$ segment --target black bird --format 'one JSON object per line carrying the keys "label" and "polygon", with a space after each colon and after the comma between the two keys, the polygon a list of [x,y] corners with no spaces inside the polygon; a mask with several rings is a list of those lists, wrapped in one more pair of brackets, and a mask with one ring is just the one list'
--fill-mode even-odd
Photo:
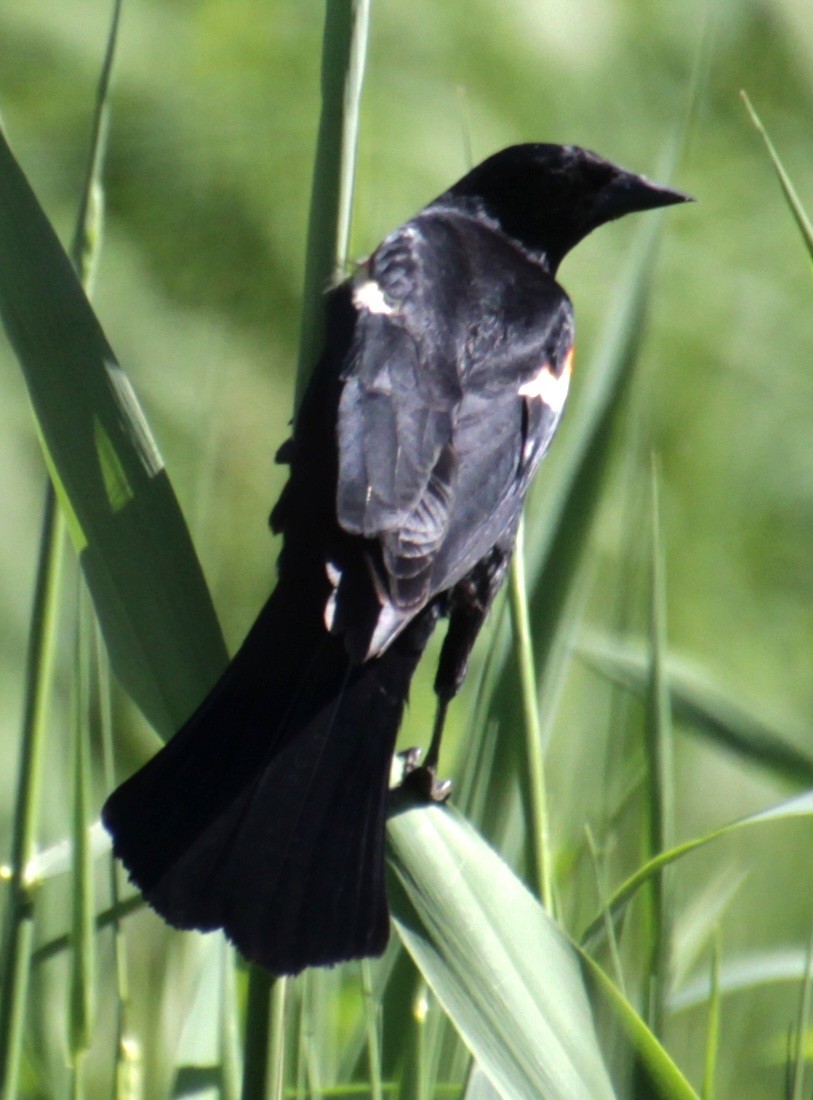
{"label": "black bird", "polygon": [[148,902],[173,926],[206,930],[222,928],[244,955],[279,975],[383,952],[390,932],[384,875],[385,822],[391,757],[414,669],[440,616],[450,619],[435,680],[440,716],[426,764],[435,765],[444,708],[460,687],[474,640],[507,571],[525,493],[560,420],[571,370],[574,325],[571,302],[554,277],[563,256],[593,229],[624,214],[686,201],[686,196],[622,170],[592,153],[572,146],[527,143],[491,156],[386,238],[352,278],[330,291],[326,341],[289,440],[278,453],[291,472],[270,521],[283,538],[276,587],[224,676],[172,740],[109,798],[102,813],[116,851]]}

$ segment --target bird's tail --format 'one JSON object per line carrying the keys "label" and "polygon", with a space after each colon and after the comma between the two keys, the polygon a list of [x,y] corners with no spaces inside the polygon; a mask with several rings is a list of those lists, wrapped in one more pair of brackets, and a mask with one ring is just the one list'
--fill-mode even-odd
{"label": "bird's tail", "polygon": [[384,834],[389,765],[412,674],[432,626],[428,620],[405,632],[383,655],[362,665],[350,665],[340,638],[327,634],[312,601],[294,586],[278,585],[230,666],[205,701],[167,745],[107,800],[102,820],[113,836],[114,850],[149,903],[174,926],[206,930],[222,927],[245,956],[280,974],[383,952],[389,925],[384,883]]}

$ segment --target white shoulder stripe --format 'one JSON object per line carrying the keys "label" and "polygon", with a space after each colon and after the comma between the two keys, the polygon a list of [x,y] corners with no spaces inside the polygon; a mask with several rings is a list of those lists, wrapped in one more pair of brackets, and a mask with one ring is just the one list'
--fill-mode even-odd
{"label": "white shoulder stripe", "polygon": [[355,307],[373,314],[390,315],[394,313],[394,309],[387,301],[378,283],[372,280],[368,280],[354,286],[352,297]]}
{"label": "white shoulder stripe", "polygon": [[539,398],[557,416],[562,412],[568,393],[571,373],[571,365],[572,355],[568,356],[561,372],[557,377],[546,362],[535,376],[520,387],[518,392],[520,396],[527,398]]}

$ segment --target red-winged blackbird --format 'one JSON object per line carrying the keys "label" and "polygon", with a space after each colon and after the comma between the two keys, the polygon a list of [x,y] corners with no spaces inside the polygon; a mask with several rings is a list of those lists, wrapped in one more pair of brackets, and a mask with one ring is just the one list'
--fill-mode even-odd
{"label": "red-winged blackbird", "polygon": [[[554,275],[564,255],[595,227],[627,213],[682,202],[687,197],[628,173],[580,147],[533,144],[510,147],[486,160],[385,239],[352,279],[330,291],[326,343],[289,440],[277,455],[291,472],[270,519],[283,538],[277,586],[220,682],[167,746],[110,797],[102,814],[117,853],[149,903],[173,926],[224,930],[245,956],[280,974],[383,952],[390,931],[384,880],[384,835],[390,762],[412,674],[438,618],[450,618],[435,682],[441,716],[464,678],[471,646],[507,570],[525,492],[558,424],[568,388],[573,346],[573,307]],[[434,737],[427,763],[435,764],[438,737]]]}

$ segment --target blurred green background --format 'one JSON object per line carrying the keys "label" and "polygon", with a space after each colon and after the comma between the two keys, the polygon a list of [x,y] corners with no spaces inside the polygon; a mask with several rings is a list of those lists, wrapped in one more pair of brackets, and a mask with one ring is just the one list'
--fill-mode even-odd
{"label": "blurred green background", "polygon": [[[541,140],[580,143],[632,169],[658,175],[686,111],[692,74],[705,37],[710,61],[672,182],[699,200],[667,215],[637,387],[616,448],[631,461],[608,490],[587,548],[585,631],[645,627],[649,452],[660,455],[670,644],[748,708],[771,714],[813,753],[813,369],[813,291],[809,261],[738,92],[747,89],[809,208],[813,205],[813,25],[809,1],[505,0],[501,3],[374,0],[361,128],[352,255],[362,257],[389,231],[484,156],[514,141]],[[125,0],[107,165],[105,241],[93,296],[97,312],[145,407],[193,533],[230,647],[236,647],[273,581],[275,549],[265,521],[282,481],[272,459],[290,421],[311,171],[317,121],[322,5],[296,0]],[[92,101],[107,32],[109,6],[96,0],[7,0],[0,8],[0,107],[10,142],[64,241],[70,237],[82,180]],[[0,836],[8,830],[21,716],[22,679],[45,474],[20,372],[5,344],[0,356]],[[721,919],[723,954],[802,949],[813,913],[810,825],[799,822],[724,841],[682,864],[675,879],[684,910],[737,888]],[[605,799],[609,774],[623,775],[636,708],[608,707],[608,686],[574,660],[548,752],[555,847],[564,859]],[[721,1096],[778,1096],[787,1027],[796,1012],[797,984],[777,982],[724,1003]],[[788,787],[700,740],[677,738],[677,832],[682,839],[787,796]],[[597,354],[636,229],[631,219],[597,233],[567,260],[559,276],[576,304],[578,374]],[[67,795],[61,732],[68,706],[68,636],[55,704],[41,840],[60,839]],[[695,1076],[702,1057],[703,1017],[682,1013],[669,1031],[679,1060]],[[145,758],[157,741],[119,701],[123,772]],[[430,719],[430,668],[416,688],[403,739],[425,743]],[[137,981],[155,981],[164,934],[152,916],[139,916],[149,964]],[[458,740],[472,703],[471,685],[454,710]],[[56,898],[49,921],[57,932],[65,925]],[[454,743],[445,770],[455,774]]]}

